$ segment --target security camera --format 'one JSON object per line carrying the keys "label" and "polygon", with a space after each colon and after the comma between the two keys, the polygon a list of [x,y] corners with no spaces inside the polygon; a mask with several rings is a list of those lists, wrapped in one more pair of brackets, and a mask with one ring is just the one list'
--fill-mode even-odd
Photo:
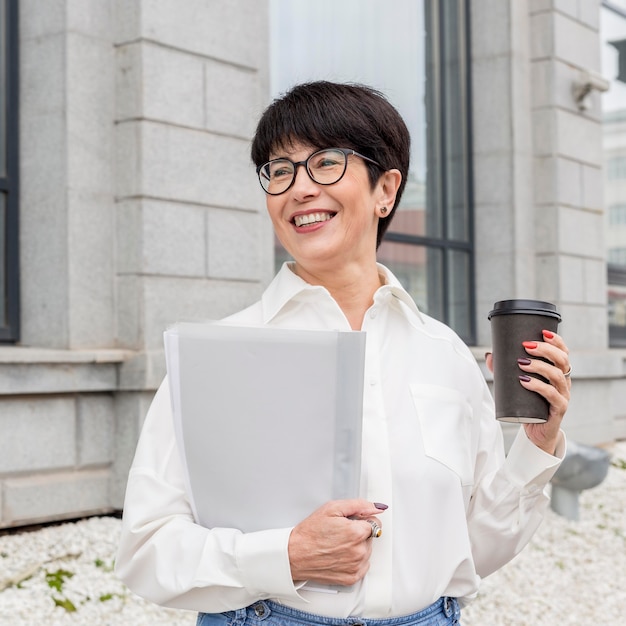
{"label": "security camera", "polygon": [[580,110],[586,110],[590,108],[591,104],[590,99],[590,95],[593,90],[604,92],[608,90],[610,86],[610,82],[601,75],[592,71],[585,71],[580,74],[579,79],[573,82],[572,89],[574,98]]}

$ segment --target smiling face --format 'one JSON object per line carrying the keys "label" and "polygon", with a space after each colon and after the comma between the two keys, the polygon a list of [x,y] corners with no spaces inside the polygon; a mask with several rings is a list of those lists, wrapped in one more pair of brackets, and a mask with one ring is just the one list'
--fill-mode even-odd
{"label": "smiling face", "polygon": [[[304,167],[298,167],[294,183],[284,194],[266,196],[267,208],[277,236],[285,248],[296,261],[296,271],[314,274],[329,270],[339,271],[343,266],[357,263],[363,267],[375,266],[377,226],[380,207],[384,205],[384,192],[380,182],[372,188],[365,164],[359,157],[350,154],[345,174],[338,182],[331,185],[321,185],[312,180]],[[287,158],[294,162],[304,161],[319,148],[297,143],[271,155],[271,159]]]}

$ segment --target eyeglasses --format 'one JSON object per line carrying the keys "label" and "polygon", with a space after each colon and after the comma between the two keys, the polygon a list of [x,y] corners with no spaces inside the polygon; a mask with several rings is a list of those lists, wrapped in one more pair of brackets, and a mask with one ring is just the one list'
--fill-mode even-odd
{"label": "eyeglasses", "polygon": [[305,161],[294,162],[286,158],[271,160],[256,168],[260,183],[266,193],[270,195],[279,195],[285,192],[294,184],[298,166],[304,166],[310,178],[315,182],[322,185],[331,185],[338,182],[346,172],[348,159],[348,155],[355,155],[382,168],[379,163],[351,149],[339,148],[329,148],[312,153]]}

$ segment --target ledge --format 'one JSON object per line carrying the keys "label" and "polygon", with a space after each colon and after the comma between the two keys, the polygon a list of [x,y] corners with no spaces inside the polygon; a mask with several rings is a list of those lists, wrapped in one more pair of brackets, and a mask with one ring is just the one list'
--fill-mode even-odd
{"label": "ledge", "polygon": [[55,350],[12,346],[0,348],[0,396],[94,392],[112,392],[118,390],[118,370],[121,364],[132,358],[135,352],[120,350]]}

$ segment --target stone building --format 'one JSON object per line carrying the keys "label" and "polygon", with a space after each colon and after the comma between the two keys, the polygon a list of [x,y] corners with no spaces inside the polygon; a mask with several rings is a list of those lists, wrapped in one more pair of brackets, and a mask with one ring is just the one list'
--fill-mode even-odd
{"label": "stone building", "polygon": [[[368,82],[385,91],[406,117],[414,137],[414,163],[404,203],[379,256],[395,270],[427,312],[449,323],[469,342],[481,364],[491,341],[486,315],[496,300],[517,297],[554,301],[560,309],[574,369],[574,390],[567,428],[570,439],[595,444],[626,436],[626,320],[624,314],[626,261],[606,248],[625,248],[607,225],[605,192],[613,206],[625,206],[623,160],[604,163],[605,151],[624,160],[624,105],[603,113],[602,90],[620,94],[626,35],[626,2],[591,0],[364,0],[340,3],[286,3],[282,0],[1,0],[0,137],[3,147],[0,165],[0,528],[119,510],[139,427],[165,370],[161,334],[172,321],[220,318],[256,300],[284,254],[275,244],[248,149],[256,120],[273,95],[298,80],[322,78]],[[609,46],[616,71],[608,76],[601,52]],[[606,13],[617,30],[606,39],[601,22]]]}

